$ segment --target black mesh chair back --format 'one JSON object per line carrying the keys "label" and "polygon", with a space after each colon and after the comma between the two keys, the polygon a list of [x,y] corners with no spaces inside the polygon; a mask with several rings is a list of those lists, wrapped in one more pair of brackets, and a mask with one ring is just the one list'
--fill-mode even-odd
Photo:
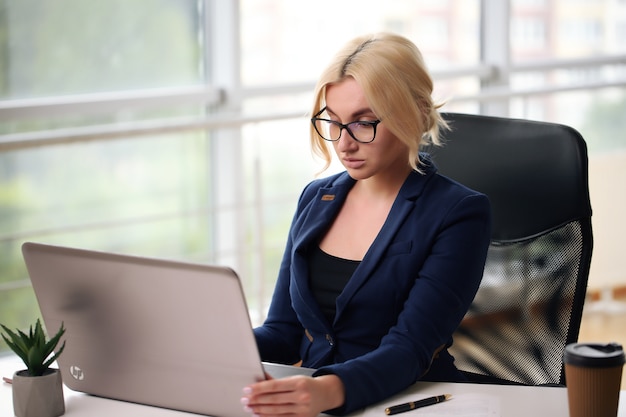
{"label": "black mesh chair back", "polygon": [[455,357],[457,366],[468,374],[472,381],[537,385],[565,384],[561,355],[566,344],[577,341],[585,296],[592,251],[591,208],[588,189],[588,165],[586,145],[580,134],[572,128],[556,124],[483,116],[447,113],[443,116],[450,122],[452,130],[446,133],[444,147],[429,150],[440,172],[489,196],[493,213],[492,239],[481,286],[469,311],[454,336],[454,344],[450,350]]}

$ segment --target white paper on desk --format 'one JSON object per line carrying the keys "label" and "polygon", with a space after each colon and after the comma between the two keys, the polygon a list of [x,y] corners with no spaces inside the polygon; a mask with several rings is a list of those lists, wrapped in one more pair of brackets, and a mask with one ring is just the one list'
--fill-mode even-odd
{"label": "white paper on desk", "polygon": [[481,394],[454,394],[451,399],[441,403],[425,407],[406,413],[406,417],[439,417],[444,416],[467,417],[500,417],[500,400],[498,397]]}

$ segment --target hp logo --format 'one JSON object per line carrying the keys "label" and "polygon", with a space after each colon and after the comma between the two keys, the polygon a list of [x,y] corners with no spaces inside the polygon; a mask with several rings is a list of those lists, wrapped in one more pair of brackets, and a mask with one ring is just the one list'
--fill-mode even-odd
{"label": "hp logo", "polygon": [[75,365],[71,365],[73,366],[70,366],[69,371],[72,377],[77,380],[80,381],[84,380],[85,376],[81,368]]}

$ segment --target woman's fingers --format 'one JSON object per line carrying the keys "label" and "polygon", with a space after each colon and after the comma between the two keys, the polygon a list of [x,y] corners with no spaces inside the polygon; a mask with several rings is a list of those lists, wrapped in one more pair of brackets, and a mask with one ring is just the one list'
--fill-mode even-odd
{"label": "woman's fingers", "polygon": [[301,417],[315,417],[321,412],[340,406],[344,400],[344,393],[342,381],[335,375],[326,375],[318,377],[298,376],[268,380],[253,384],[244,388],[241,401],[246,411],[258,417],[280,416]]}
{"label": "woman's fingers", "polygon": [[310,409],[310,386],[312,378],[301,376],[269,380],[254,384],[245,388],[242,402],[245,410],[259,416],[278,415],[301,415]]}

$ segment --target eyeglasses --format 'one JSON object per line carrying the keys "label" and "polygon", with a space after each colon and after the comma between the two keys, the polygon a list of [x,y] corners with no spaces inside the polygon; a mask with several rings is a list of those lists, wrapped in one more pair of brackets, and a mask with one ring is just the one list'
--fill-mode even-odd
{"label": "eyeglasses", "polygon": [[375,139],[377,126],[382,120],[364,121],[355,121],[345,124],[332,120],[318,117],[326,110],[326,106],[310,119],[316,131],[321,138],[325,140],[334,142],[339,140],[343,129],[346,129],[350,136],[359,143],[370,143]]}

